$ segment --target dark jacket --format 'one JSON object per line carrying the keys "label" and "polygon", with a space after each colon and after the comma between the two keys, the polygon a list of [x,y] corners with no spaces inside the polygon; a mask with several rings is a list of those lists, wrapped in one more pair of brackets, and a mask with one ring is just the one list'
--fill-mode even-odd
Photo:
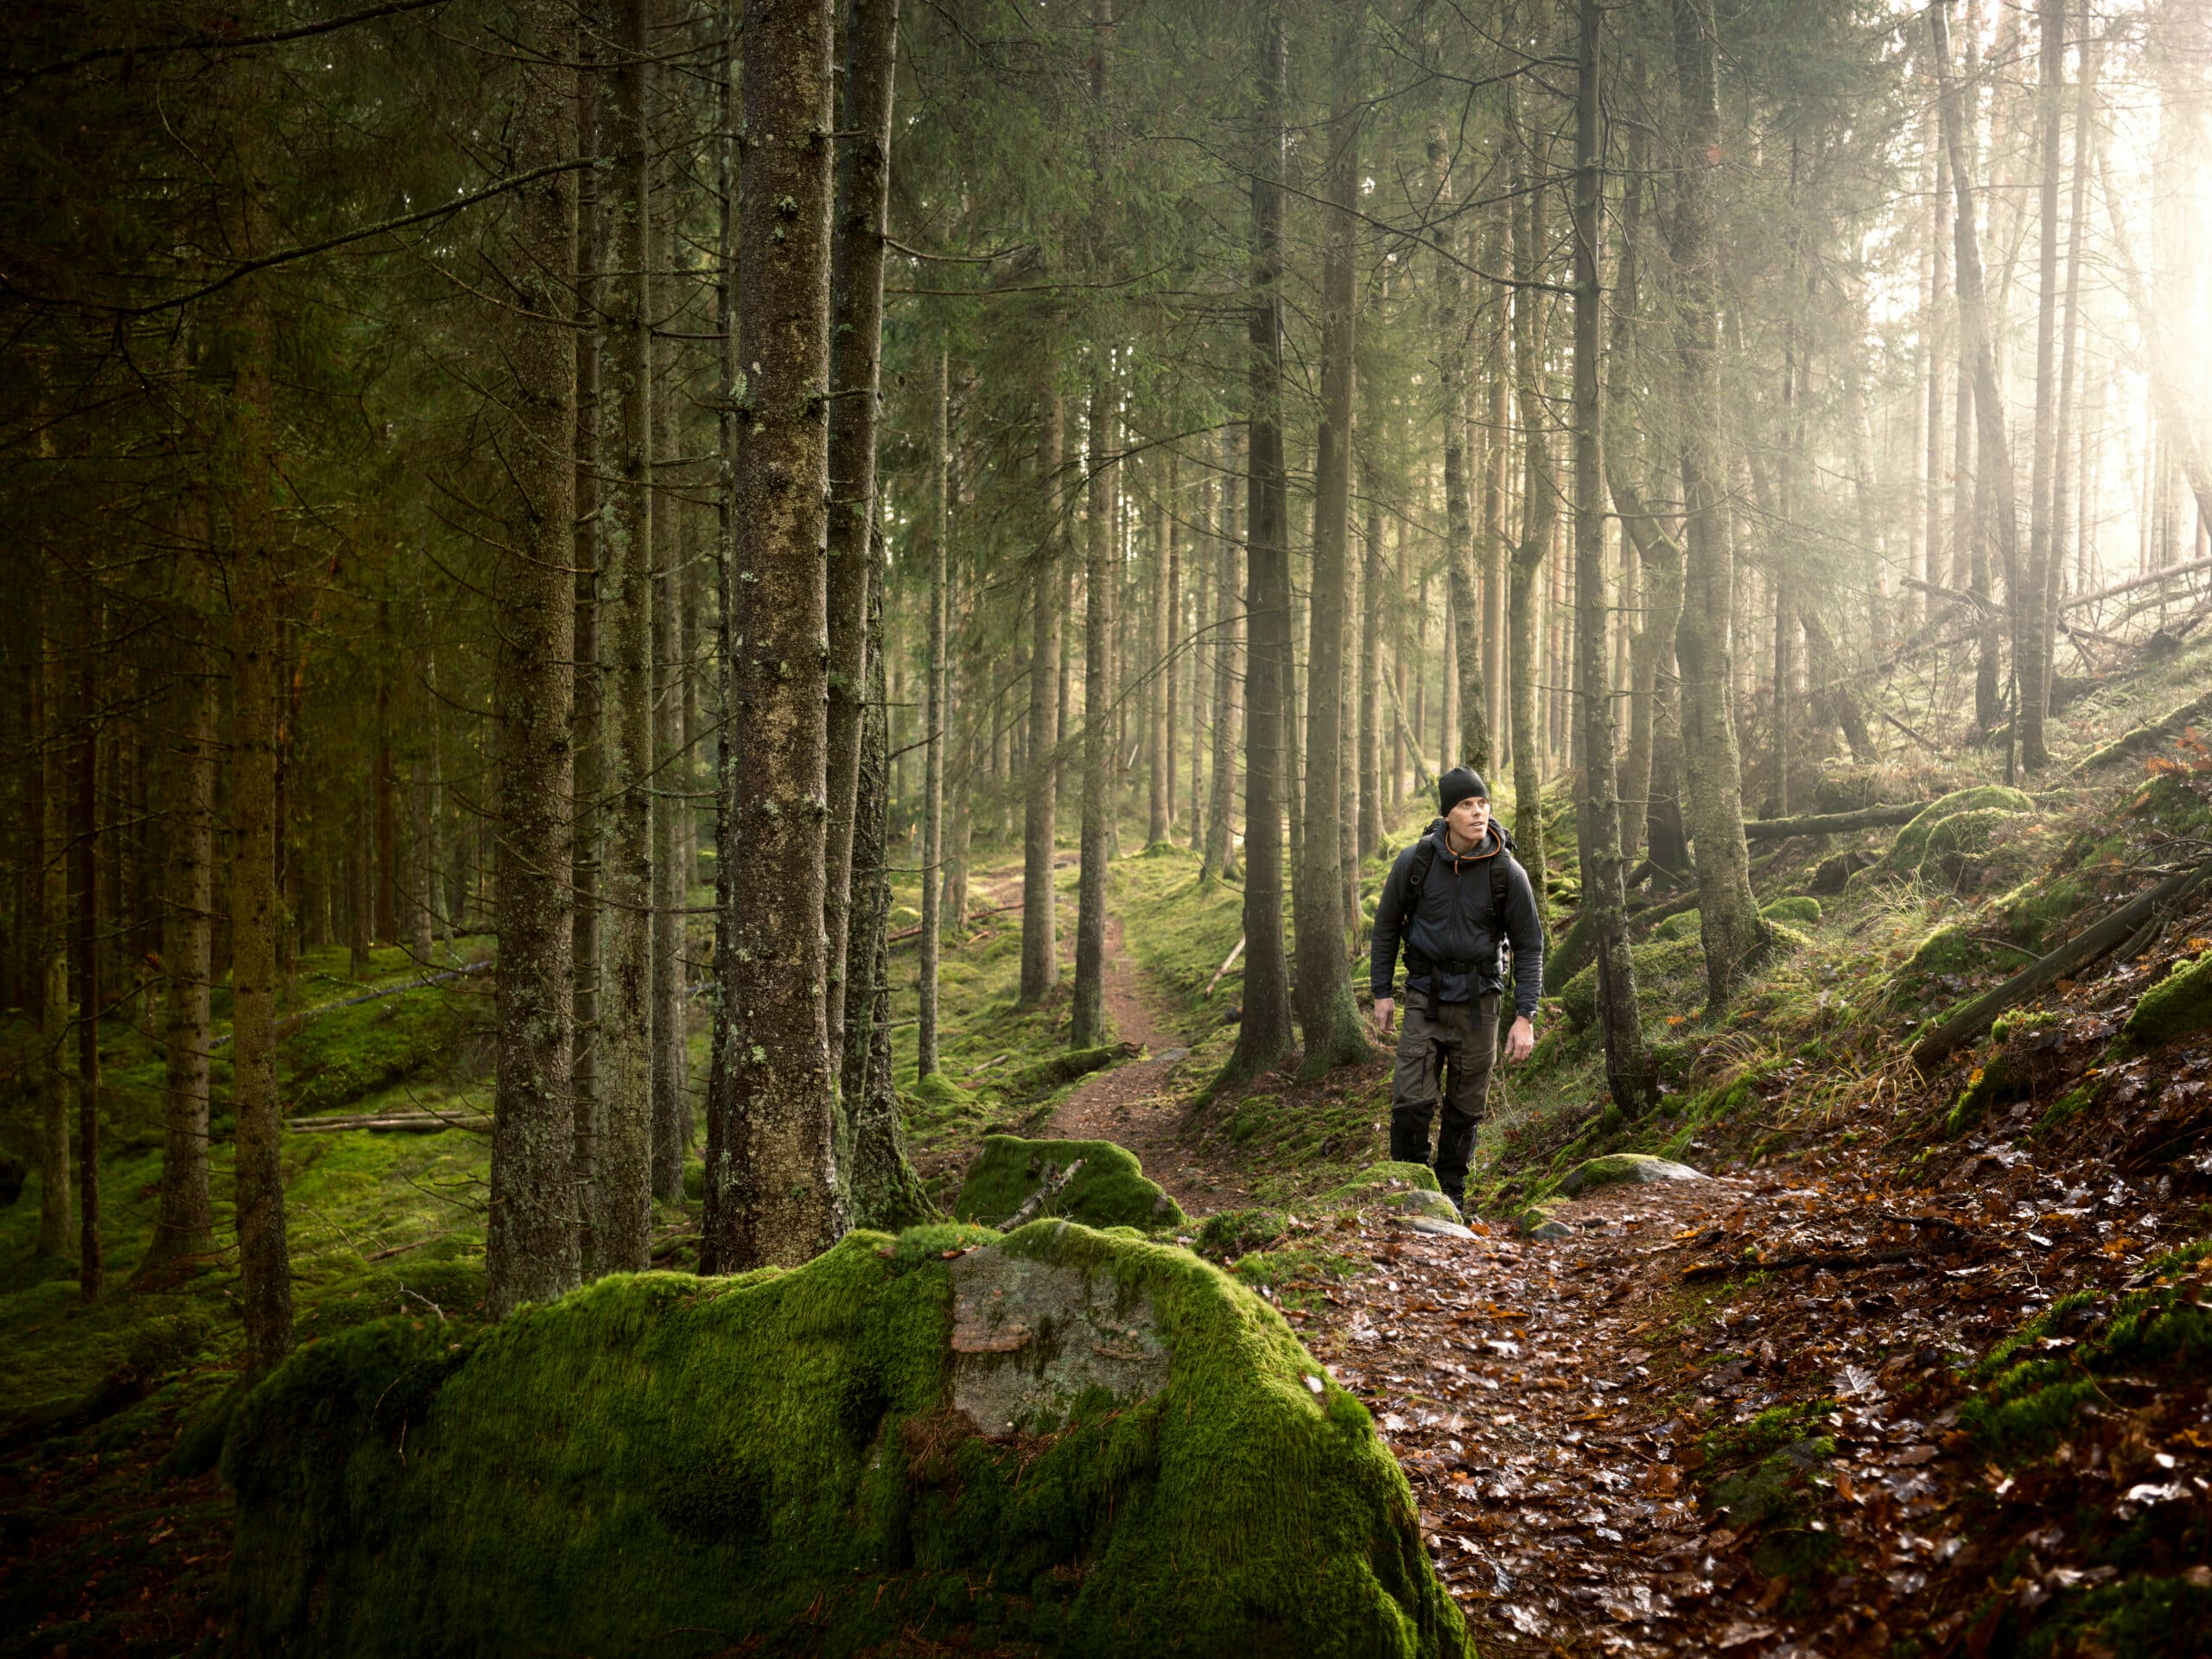
{"label": "dark jacket", "polygon": [[[1503,989],[1503,945],[1511,943],[1514,1010],[1521,1017],[1535,1019],[1542,981],[1543,936],[1529,877],[1512,855],[1510,835],[1493,822],[1481,846],[1470,856],[1456,856],[1449,850],[1440,819],[1427,832],[1436,844],[1414,912],[1401,931],[1407,887],[1420,842],[1401,852],[1394,863],[1378,902],[1372,936],[1370,988],[1376,999],[1390,996],[1402,942],[1407,957],[1407,1000],[1427,1000],[1433,985],[1440,1002],[1461,1002]],[[1493,913],[1491,860],[1503,860],[1507,910],[1502,918]]]}

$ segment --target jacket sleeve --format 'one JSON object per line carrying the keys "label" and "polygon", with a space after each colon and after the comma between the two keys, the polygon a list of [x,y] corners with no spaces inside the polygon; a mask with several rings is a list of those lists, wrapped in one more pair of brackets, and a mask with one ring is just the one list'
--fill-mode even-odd
{"label": "jacket sleeve", "polygon": [[1508,918],[1508,932],[1514,952],[1514,995],[1516,1015],[1533,1020],[1537,1014],[1542,983],[1545,941],[1530,879],[1516,859],[1511,868],[1509,889],[1511,912]]}
{"label": "jacket sleeve", "polygon": [[1370,992],[1376,999],[1392,997],[1400,944],[1401,922],[1406,886],[1414,851],[1407,848],[1395,860],[1378,899],[1371,934],[1370,963]]}

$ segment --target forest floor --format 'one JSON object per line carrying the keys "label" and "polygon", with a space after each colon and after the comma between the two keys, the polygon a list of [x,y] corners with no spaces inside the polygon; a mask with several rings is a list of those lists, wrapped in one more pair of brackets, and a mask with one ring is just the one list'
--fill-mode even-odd
{"label": "forest floor", "polygon": [[[2190,735],[2037,798],[2010,797],[1908,865],[1886,832],[1758,849],[1760,897],[1796,905],[1778,948],[1716,1020],[1701,1009],[1696,932],[1640,928],[1636,963],[1663,1098],[1639,1118],[1611,1109],[1574,981],[1550,989],[1535,1058],[1500,1076],[1478,1147],[1467,1240],[1420,1234],[1345,1185],[1387,1156],[1388,1060],[1212,1087],[1236,1037],[1240,889],[1200,883],[1194,854],[1157,847],[1112,864],[1106,1005],[1120,1059],[1071,1078],[1051,1062],[1066,1051],[1075,855],[1058,856],[1061,987],[1035,1007],[1019,1007],[1019,849],[979,842],[974,912],[944,954],[941,1077],[913,1078],[910,988],[893,1004],[915,1161],[946,1206],[985,1132],[1109,1139],[1132,1149],[1190,1217],[1178,1236],[1266,1297],[1370,1413],[1409,1480],[1432,1555],[1485,1654],[1944,1656],[2194,1654],[2212,1609],[2212,903],[2193,899],[1923,1075],[1905,1056],[1914,1033],[2212,842],[2212,757]],[[35,1243],[35,1179],[0,1227],[0,1656],[208,1651],[220,1629],[227,1503],[211,1465],[236,1356],[227,1265],[138,1277],[159,1166],[156,1051],[122,1020],[103,1036],[118,1122],[106,1161],[112,1289],[90,1306]],[[480,1289],[486,1136],[462,1126],[425,1134],[295,1131],[284,1142],[302,1341],[388,1313],[467,1325]],[[482,980],[404,989],[415,966],[380,952],[371,979],[396,994],[318,1017],[289,1039],[284,1080],[296,1116],[430,1108],[464,1122],[485,1109]],[[1560,1192],[1569,1171],[1622,1152],[1679,1159],[1702,1178]],[[1929,796],[1974,778],[1835,772],[1819,788]],[[300,1004],[336,1009],[351,985],[327,953],[302,962]],[[2127,704],[2077,713],[2066,733],[2078,758],[2137,717]],[[2212,670],[2199,651],[2135,700],[2156,710]],[[1822,861],[1854,849],[1873,866],[1814,901]],[[693,1222],[681,1204],[656,1217],[671,1266]],[[1572,842],[1554,839],[1554,900],[1573,902]],[[2175,1018],[2145,1031],[2137,1014],[2164,997]],[[218,1205],[227,1198],[227,1142],[218,1142]],[[909,877],[893,928],[914,921]],[[1387,863],[1363,868],[1370,903]],[[1409,802],[1394,844],[1420,828]]]}

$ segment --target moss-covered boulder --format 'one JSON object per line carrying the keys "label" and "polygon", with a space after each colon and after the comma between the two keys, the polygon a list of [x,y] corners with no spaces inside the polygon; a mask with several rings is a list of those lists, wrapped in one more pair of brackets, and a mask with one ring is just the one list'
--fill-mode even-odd
{"label": "moss-covered boulder", "polygon": [[1573,1196],[1615,1184],[1708,1179],[1702,1172],[1673,1160],[1643,1154],[1618,1153],[1586,1160],[1566,1173],[1557,1183],[1556,1191],[1562,1195]]}
{"label": "moss-covered boulder", "polygon": [[1005,1084],[1009,1094],[1020,1099],[1041,1096],[1065,1084],[1105,1068],[1139,1052],[1118,1044],[1068,1050],[1017,1070]]}
{"label": "moss-covered boulder", "polygon": [[2033,801],[2024,791],[2007,786],[1985,784],[1954,791],[1932,802],[1900,830],[1880,868],[1895,874],[1910,874],[1920,869],[1929,851],[1929,840],[1939,824],[1961,814],[1993,810],[2007,814],[2026,814],[2033,810]]}
{"label": "moss-covered boulder", "polygon": [[2126,1038],[2140,1047],[2155,1046],[2212,1026],[2212,952],[2208,952],[2190,963],[2180,965],[2141,995],[2122,1028]]}
{"label": "moss-covered boulder", "polygon": [[1655,925],[1649,936],[1652,940],[1670,941],[1700,938],[1701,927],[1701,912],[1694,908],[1666,918]]}
{"label": "moss-covered boulder", "polygon": [[1810,926],[1820,920],[1822,912],[1818,899],[1808,894],[1785,895],[1762,906],[1759,913],[1769,920],[1780,922],[1801,928]]}
{"label": "moss-covered boulder", "polygon": [[1174,1198],[1143,1175],[1140,1160],[1127,1149],[1103,1141],[1027,1140],[1007,1135],[985,1135],[982,1151],[968,1172],[954,1205],[955,1218],[995,1225],[1007,1221],[1041,1184],[1063,1173],[1080,1160],[1083,1167],[1046,1204],[1047,1213],[1095,1227],[1122,1225],[1152,1230],[1184,1225],[1186,1217]]}
{"label": "moss-covered boulder", "polygon": [[1322,1197],[1324,1205],[1379,1205],[1395,1215],[1456,1224],[1460,1218],[1459,1209],[1442,1192],[1433,1170],[1428,1165],[1399,1161],[1383,1161],[1370,1166],[1342,1185]]}
{"label": "moss-covered boulder", "polygon": [[1274,1309],[1188,1251],[1044,1221],[988,1243],[954,1226],[852,1236],[806,1267],[712,1280],[671,1274],[612,1277],[456,1344],[438,1325],[390,1319],[301,1351],[239,1406],[223,1465],[238,1501],[234,1586],[239,1649],[262,1654],[861,1655],[904,1641],[1007,1655],[1463,1655],[1462,1621],[1426,1559],[1411,1492],[1360,1405],[1312,1360]]}

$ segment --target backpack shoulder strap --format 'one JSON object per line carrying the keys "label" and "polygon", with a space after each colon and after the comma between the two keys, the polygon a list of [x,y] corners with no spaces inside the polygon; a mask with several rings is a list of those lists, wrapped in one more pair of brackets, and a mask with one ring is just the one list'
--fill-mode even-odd
{"label": "backpack shoulder strap", "polygon": [[1411,924],[1421,898],[1424,883],[1436,856],[1436,843],[1433,835],[1424,835],[1414,847],[1404,890],[1400,918],[1400,934],[1402,938]]}

